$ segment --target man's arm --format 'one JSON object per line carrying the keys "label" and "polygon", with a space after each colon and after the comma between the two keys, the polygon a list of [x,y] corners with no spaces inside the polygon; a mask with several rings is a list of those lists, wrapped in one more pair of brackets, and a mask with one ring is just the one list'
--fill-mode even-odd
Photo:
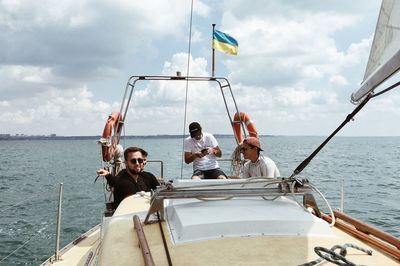
{"label": "man's arm", "polygon": [[191,163],[197,158],[201,158],[205,155],[203,153],[199,152],[193,153],[189,152],[185,152],[184,156],[185,162],[186,164],[190,164]]}
{"label": "man's arm", "polygon": [[119,178],[120,177],[112,175],[106,170],[101,168],[101,169],[98,170],[97,173],[99,176],[104,176],[106,179],[108,183],[111,187],[115,187],[116,183]]}
{"label": "man's arm", "polygon": [[212,153],[217,157],[221,157],[222,155],[222,153],[219,147],[220,146],[215,146],[217,147],[213,147],[211,153]]}

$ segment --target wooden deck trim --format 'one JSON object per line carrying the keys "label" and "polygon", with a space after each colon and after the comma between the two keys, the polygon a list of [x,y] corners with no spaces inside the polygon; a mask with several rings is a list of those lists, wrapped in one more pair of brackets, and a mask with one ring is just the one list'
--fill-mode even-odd
{"label": "wooden deck trim", "polygon": [[400,239],[397,238],[385,232],[378,229],[358,220],[357,220],[350,216],[342,212],[334,210],[334,213],[335,217],[339,218],[344,221],[354,225],[355,228],[367,234],[372,235],[384,241],[393,245],[398,249],[400,249]]}
{"label": "wooden deck trim", "polygon": [[[400,260],[400,250],[392,243],[385,240],[388,234],[378,229],[364,223],[340,212],[334,211],[336,219],[335,226],[352,235],[368,243],[385,252],[389,255],[398,260]],[[333,219],[328,215],[321,213],[322,218],[330,223]],[[380,238],[383,237],[384,239]]]}

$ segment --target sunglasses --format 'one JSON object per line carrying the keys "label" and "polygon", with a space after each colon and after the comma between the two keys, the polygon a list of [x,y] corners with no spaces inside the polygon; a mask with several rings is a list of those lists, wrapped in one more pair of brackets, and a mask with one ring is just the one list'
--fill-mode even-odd
{"label": "sunglasses", "polygon": [[254,148],[256,147],[252,147],[244,148],[245,147],[241,148],[242,153],[244,151],[246,151]]}
{"label": "sunglasses", "polygon": [[145,161],[141,158],[137,158],[137,160],[135,157],[133,160],[132,158],[129,162],[133,164],[141,164]]}

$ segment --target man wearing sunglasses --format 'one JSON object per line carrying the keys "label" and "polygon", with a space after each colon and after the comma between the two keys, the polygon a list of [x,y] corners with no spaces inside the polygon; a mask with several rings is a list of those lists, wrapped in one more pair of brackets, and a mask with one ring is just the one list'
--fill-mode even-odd
{"label": "man wearing sunglasses", "polygon": [[243,153],[244,159],[249,160],[244,163],[242,174],[242,178],[259,177],[264,177],[275,178],[280,177],[280,173],[278,168],[273,160],[267,157],[260,154],[261,150],[262,151],[259,139],[255,137],[249,137],[244,140],[242,145],[241,152]]}
{"label": "man wearing sunglasses", "polygon": [[114,209],[116,209],[122,200],[126,197],[137,193],[141,191],[149,192],[156,189],[159,184],[158,180],[152,173],[144,171],[144,167],[146,163],[147,152],[140,148],[136,147],[128,147],[124,152],[124,156],[126,168],[120,171],[117,176],[113,176],[107,171],[103,169],[98,169],[97,174],[101,176],[105,176],[110,186],[114,188]]}
{"label": "man wearing sunglasses", "polygon": [[213,135],[209,133],[203,132],[201,127],[199,123],[194,122],[189,125],[189,130],[190,136],[184,140],[184,155],[185,163],[189,164],[193,162],[193,171],[192,179],[226,179],[226,175],[219,167],[216,157],[221,157],[222,153],[218,145],[217,141]]}

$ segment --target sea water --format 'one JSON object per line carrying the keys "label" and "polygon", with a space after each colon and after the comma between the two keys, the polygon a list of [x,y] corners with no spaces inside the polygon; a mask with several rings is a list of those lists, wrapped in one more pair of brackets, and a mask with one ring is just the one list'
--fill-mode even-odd
{"label": "sea water", "polygon": [[[101,221],[106,195],[101,177],[95,184],[95,171],[102,166],[100,148],[93,139],[77,140],[26,140],[0,141],[0,265],[38,265],[52,255],[55,249],[56,217],[60,183],[63,183],[61,234],[61,248]],[[300,175],[309,179],[325,196],[333,208],[340,208],[341,185],[344,181],[344,209],[349,214],[400,238],[400,137],[336,137],[316,156]],[[121,140],[124,147],[133,146],[140,146],[149,152],[149,160],[163,160],[163,172],[158,162],[148,163],[146,169],[167,180],[184,179],[190,178],[192,170],[191,165],[182,164],[182,138],[150,138],[144,137]],[[305,137],[268,136],[260,138],[266,154],[276,162],[282,176],[289,176],[293,171],[324,139],[323,137]],[[229,159],[236,145],[233,137],[221,137],[218,140],[225,159]],[[230,175],[230,165],[226,162],[221,162],[221,168]]]}

